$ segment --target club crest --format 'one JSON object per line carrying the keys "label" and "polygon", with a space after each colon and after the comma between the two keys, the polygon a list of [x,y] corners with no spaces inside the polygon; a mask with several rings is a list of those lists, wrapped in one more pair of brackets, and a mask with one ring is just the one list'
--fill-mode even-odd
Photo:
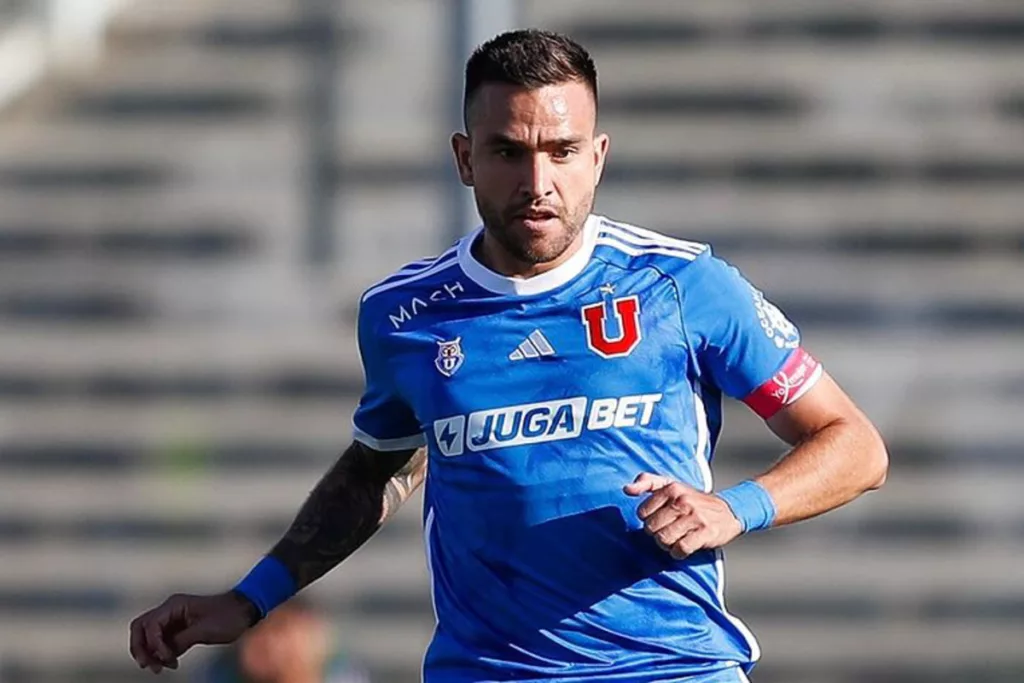
{"label": "club crest", "polygon": [[589,348],[603,358],[608,359],[628,356],[634,350],[641,340],[642,336],[639,320],[640,307],[638,297],[634,295],[620,298],[608,297],[605,301],[581,307],[582,321],[587,333],[587,341]]}
{"label": "club crest", "polygon": [[438,341],[438,354],[434,362],[437,369],[440,373],[446,377],[451,377],[463,365],[465,358],[461,348],[461,337],[448,341]]}

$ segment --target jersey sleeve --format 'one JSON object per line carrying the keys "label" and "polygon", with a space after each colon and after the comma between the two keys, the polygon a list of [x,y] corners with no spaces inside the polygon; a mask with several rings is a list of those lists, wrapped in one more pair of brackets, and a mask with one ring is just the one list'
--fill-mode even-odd
{"label": "jersey sleeve", "polygon": [[353,438],[374,450],[385,451],[413,449],[425,445],[426,441],[419,424],[411,408],[399,394],[389,367],[385,345],[376,336],[376,330],[369,320],[364,308],[360,308],[358,327],[358,343],[365,381],[365,388],[353,417]]}
{"label": "jersey sleeve", "polygon": [[727,395],[744,402],[760,416],[767,419],[805,394],[822,376],[822,368],[819,362],[802,348],[800,332],[794,324],[735,268],[707,251],[693,265],[693,277],[685,283],[683,291],[683,321],[691,341],[702,378],[715,386]]}

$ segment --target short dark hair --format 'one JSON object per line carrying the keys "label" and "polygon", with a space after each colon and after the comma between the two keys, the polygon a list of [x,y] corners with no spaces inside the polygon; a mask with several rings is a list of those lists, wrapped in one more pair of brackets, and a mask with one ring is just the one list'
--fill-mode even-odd
{"label": "short dark hair", "polygon": [[588,86],[596,105],[598,92],[596,67],[591,56],[583,46],[564,34],[536,29],[522,29],[505,32],[478,47],[472,54],[466,63],[463,108],[464,121],[468,127],[468,112],[473,96],[486,83],[503,83],[531,89],[578,80]]}

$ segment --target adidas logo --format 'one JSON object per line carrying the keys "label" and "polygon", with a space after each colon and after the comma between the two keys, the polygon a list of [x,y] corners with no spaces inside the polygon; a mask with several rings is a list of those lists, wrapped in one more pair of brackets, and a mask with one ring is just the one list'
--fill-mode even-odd
{"label": "adidas logo", "polygon": [[543,356],[551,356],[555,355],[555,351],[539,329],[532,332],[508,357],[510,361],[515,361]]}

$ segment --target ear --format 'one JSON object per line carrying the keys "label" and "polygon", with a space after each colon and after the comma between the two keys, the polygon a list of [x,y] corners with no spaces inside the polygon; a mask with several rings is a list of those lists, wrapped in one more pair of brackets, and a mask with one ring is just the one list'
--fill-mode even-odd
{"label": "ear", "polygon": [[600,184],[604,169],[610,144],[610,139],[607,133],[602,133],[595,137],[594,144],[595,166],[595,186]]}
{"label": "ear", "polygon": [[461,182],[468,187],[473,187],[474,183],[471,156],[471,143],[467,135],[463,133],[457,132],[451,136],[451,142],[454,158]]}

